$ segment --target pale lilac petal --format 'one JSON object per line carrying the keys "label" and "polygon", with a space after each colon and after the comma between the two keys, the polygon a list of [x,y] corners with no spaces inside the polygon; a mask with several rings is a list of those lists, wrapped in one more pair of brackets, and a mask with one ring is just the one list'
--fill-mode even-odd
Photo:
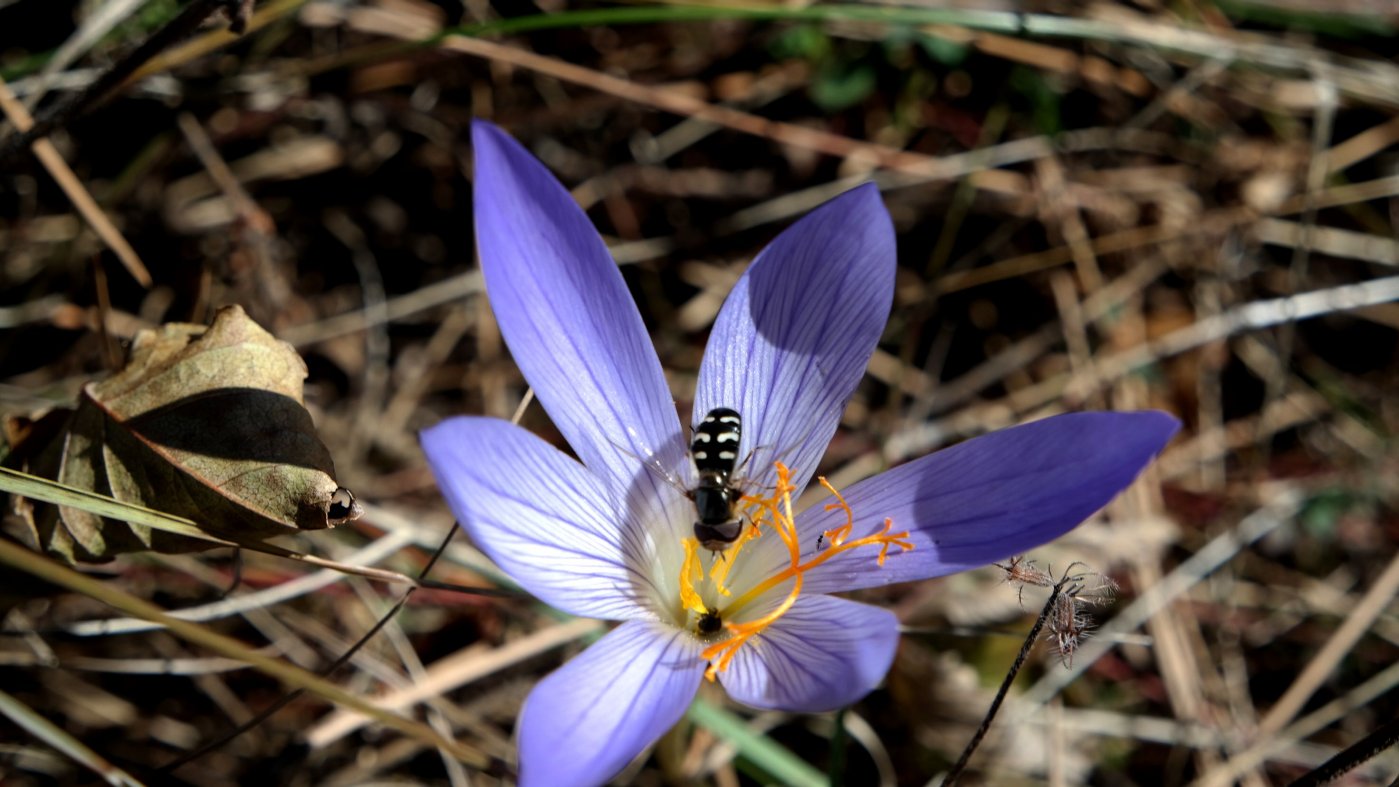
{"label": "pale lilac petal", "polygon": [[800,489],[813,472],[834,433],[844,407],[862,376],[887,320],[891,306],[896,262],[894,230],[875,186],[865,184],[822,205],[782,233],[755,260],[727,298],[713,328],[700,370],[693,418],[697,420],[715,406],[736,408],[744,420],[740,456],[753,455],[743,475],[762,487],[775,484],[772,462],[780,459],[794,470],[793,479]]}
{"label": "pale lilac petal", "polygon": [[490,302],[512,355],[546,411],[583,463],[619,494],[662,509],[680,497],[659,475],[644,471],[641,458],[651,457],[670,472],[684,466],[685,448],[676,411],[658,359],[635,304],[604,243],[570,195],[546,169],[507,134],[479,120],[471,127],[475,154],[475,226],[481,266]]}
{"label": "pale lilac petal", "polygon": [[877,686],[890,667],[899,640],[897,617],[887,610],[834,597],[803,594],[788,612],[753,639],[741,646],[727,670],[718,675],[732,698],[755,708],[800,712],[819,712],[837,709],[858,700]]}
{"label": "pale lilac petal", "polygon": [[475,543],[511,577],[544,602],[575,615],[606,619],[626,619],[649,614],[649,600],[658,595],[646,570],[650,553],[644,529],[625,517],[599,480],[581,465],[530,432],[502,420],[478,417],[455,417],[423,432],[420,440],[437,482],[459,522]]}
{"label": "pale lilac petal", "polygon": [[690,633],[653,621],[628,621],[540,682],[526,700],[518,725],[521,786],[602,785],[680,720],[696,693],[706,665],[699,656],[702,646]]}
{"label": "pale lilac petal", "polygon": [[[1000,561],[1055,539],[1093,514],[1129,485],[1179,428],[1179,421],[1166,413],[1152,411],[1131,413],[1099,412],[1062,415],[982,436],[905,464],[841,491],[856,515],[852,539],[879,530],[886,516],[893,518],[893,532],[908,530],[915,549],[906,553],[892,548],[882,569],[875,561],[876,550],[865,548],[842,553],[806,573],[805,592],[831,593],[940,576]],[[841,512],[825,512],[819,503],[796,517],[804,548],[814,554],[819,534],[844,522]],[[782,561],[770,555],[774,567]]]}

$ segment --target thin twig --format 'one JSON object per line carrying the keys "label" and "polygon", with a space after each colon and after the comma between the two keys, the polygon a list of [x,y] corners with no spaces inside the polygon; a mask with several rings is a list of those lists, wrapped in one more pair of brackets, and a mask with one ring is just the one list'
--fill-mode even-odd
{"label": "thin twig", "polygon": [[546,56],[521,48],[458,35],[447,35],[439,44],[444,49],[513,65],[596,90],[639,104],[652,106],[682,116],[691,117],[743,133],[771,139],[791,147],[811,150],[838,158],[865,157],[881,166],[915,173],[938,165],[938,160],[924,154],[857,140],[850,137],[792,123],[772,120],[723,105],[715,104],[671,88],[653,86],[631,81],[560,59]]}
{"label": "thin twig", "polygon": [[206,628],[174,618],[161,608],[98,579],[58,564],[17,544],[0,539],[0,562],[45,581],[62,586],[73,592],[98,599],[121,611],[160,623],[175,636],[224,656],[241,659],[285,685],[306,688],[326,701],[353,708],[374,718],[379,724],[431,745],[447,748],[460,758],[478,767],[486,767],[492,760],[471,745],[446,738],[419,722],[381,709],[355,694],[286,661],[263,655],[240,641]]}
{"label": "thin twig", "polygon": [[1031,629],[980,725],[955,764],[942,782],[943,787],[951,787],[961,775],[973,753],[977,749],[990,727],[1009,690],[1037,640],[1041,631],[1049,617],[1053,612],[1062,590],[1074,577],[1067,575],[1053,586],[1050,595]]}
{"label": "thin twig", "polygon": [[[1337,92],[1325,75],[1325,69],[1319,66],[1318,78],[1313,80],[1314,89],[1319,93],[1313,121],[1311,152],[1308,163],[1299,242],[1293,246],[1292,258],[1288,271],[1288,294],[1296,294],[1302,290],[1308,278],[1313,242],[1312,237],[1318,214],[1315,197],[1324,187],[1328,171],[1327,157],[1338,101]],[[1295,321],[1285,321],[1278,326],[1276,342],[1280,366],[1284,369],[1289,368],[1295,342],[1296,326]],[[1265,378],[1264,407],[1279,399],[1285,392],[1289,379],[1285,373]],[[1267,466],[1272,446],[1271,440],[1260,434],[1258,438],[1260,453],[1260,466]]]}
{"label": "thin twig", "polygon": [[[284,707],[294,701],[305,693],[305,689],[298,688],[289,692],[250,719],[215,739],[162,765],[157,771],[167,773],[223,746],[257,726]],[[391,608],[349,648],[327,668],[320,673],[324,677],[329,678],[355,655],[363,646],[388,624],[407,602],[418,587],[409,587],[403,593],[395,605]],[[425,564],[419,575],[419,582],[423,582],[459,528],[459,523],[454,523],[438,549]]]}
{"label": "thin twig", "polygon": [[1399,743],[1399,717],[1396,717],[1335,756],[1316,769],[1291,783],[1290,787],[1312,787],[1319,785],[1328,784],[1386,749]]}

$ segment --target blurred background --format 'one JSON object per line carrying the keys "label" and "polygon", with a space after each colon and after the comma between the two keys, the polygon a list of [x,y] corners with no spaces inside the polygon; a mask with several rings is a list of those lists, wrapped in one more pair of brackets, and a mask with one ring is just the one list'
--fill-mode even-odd
{"label": "blurred background", "polygon": [[[987,430],[1070,410],[1161,408],[1186,424],[1152,471],[1096,519],[1030,557],[1043,569],[1081,561],[1122,588],[1093,611],[1095,632],[1068,655],[1040,643],[967,776],[983,784],[1286,784],[1399,716],[1399,463],[1394,434],[1399,425],[1399,6],[1389,0],[1148,0],[1113,2],[666,5],[465,0],[257,0],[237,37],[221,9],[150,59],[136,48],[202,0],[0,0],[0,76],[5,81],[0,176],[0,407],[8,417],[71,404],[81,385],[117,369],[135,332],[166,322],[207,322],[220,305],[237,304],[307,360],[307,401],[344,484],[369,508],[361,521],[299,539],[299,549],[413,573],[421,569],[452,523],[417,446],[417,431],[455,413],[513,416],[526,395],[484,298],[473,255],[469,122],[483,116],[509,130],[572,189],[624,268],[686,418],[705,337],[724,296],[757,250],[797,216],[859,182],[877,182],[897,226],[900,267],[893,318],[821,470],[839,486]],[[494,759],[487,769],[466,768],[419,740],[361,724],[316,698],[302,698],[241,738],[163,777],[148,771],[244,721],[282,695],[277,681],[159,631],[120,634],[88,624],[113,612],[85,596],[35,587],[6,603],[0,689],[134,775],[199,784],[510,783],[514,718],[529,687],[601,630],[530,603],[422,590],[334,679],[361,696],[386,699]],[[984,713],[1046,595],[991,569],[858,595],[896,610],[908,629],[886,687],[839,715],[755,714],[706,693],[705,707],[620,779],[639,784],[926,784],[950,767]],[[199,622],[313,671],[327,668],[402,592],[339,576],[287,586],[309,572],[294,563],[222,550],[195,556],[134,554],[87,570],[167,609],[227,604]],[[0,775],[10,784],[81,782],[88,771],[0,720]],[[492,581],[486,562],[458,536],[431,576],[468,585]],[[16,147],[15,126],[75,99],[79,109],[52,128],[45,153]],[[1399,771],[1393,748],[1347,775],[1346,784],[1390,784]],[[83,92],[123,62],[140,67],[101,103]],[[563,445],[538,406],[524,409],[523,424]]]}

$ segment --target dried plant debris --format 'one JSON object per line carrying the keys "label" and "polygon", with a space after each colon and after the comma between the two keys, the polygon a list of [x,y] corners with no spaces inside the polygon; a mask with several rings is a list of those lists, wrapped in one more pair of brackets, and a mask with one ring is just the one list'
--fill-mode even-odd
{"label": "dried plant debris", "polygon": [[1050,588],[1057,585],[1060,589],[1047,618],[1045,635],[1066,668],[1070,667],[1074,656],[1084,639],[1089,636],[1094,626],[1091,610],[1109,605],[1116,597],[1119,587],[1115,580],[1104,574],[1085,570],[1081,563],[1072,563],[1058,581],[1054,579],[1052,571],[1038,568],[1034,561],[1021,556],[1016,556],[1003,563],[994,564],[1005,573],[1005,582],[1016,584],[1022,606],[1024,587],[1029,586]]}
{"label": "dried plant debris", "polygon": [[[302,402],[302,386],[308,370],[298,354],[248,318],[239,306],[221,309],[210,327],[175,323],[137,334],[127,365],[110,379],[85,385],[75,410],[50,413],[35,423],[11,422],[10,433],[18,439],[8,462],[29,472],[124,501],[191,519],[212,536],[246,544],[298,530],[324,529],[357,518],[362,511],[350,492],[336,484],[333,462]],[[210,547],[208,543],[98,516],[76,508],[19,500],[14,508],[39,546],[70,561],[99,561],[130,551],[188,552]]]}

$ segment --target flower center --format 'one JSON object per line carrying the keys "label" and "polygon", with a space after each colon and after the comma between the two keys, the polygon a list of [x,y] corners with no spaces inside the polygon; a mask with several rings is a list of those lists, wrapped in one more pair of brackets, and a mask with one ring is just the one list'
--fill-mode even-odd
{"label": "flower center", "polygon": [[[685,560],[679,579],[681,602],[686,609],[698,615],[697,632],[706,638],[727,631],[729,636],[709,646],[700,654],[710,663],[705,675],[712,682],[718,672],[726,670],[740,647],[779,619],[794,605],[801,592],[804,574],[841,553],[865,547],[879,547],[875,561],[882,567],[891,545],[906,551],[913,549],[908,532],[890,533],[893,519],[885,518],[882,529],[858,539],[850,540],[853,529],[853,512],[840,493],[822,476],[817,481],[835,497],[835,502],[826,504],[825,511],[843,510],[846,520],[842,526],[824,532],[818,540],[818,552],[803,562],[791,505],[791,472],[783,463],[777,461],[778,484],[770,496],[745,495],[741,500],[740,514],[751,523],[719,560],[712,561],[707,574],[701,562],[699,542],[693,538],[684,539]],[[703,599],[700,589],[712,588],[716,596],[731,597],[731,593],[725,584],[742,548],[749,542],[761,536],[764,529],[774,531],[787,549],[789,564],[744,591],[740,596],[718,607],[711,606]],[[737,613],[769,591],[790,580],[792,584],[785,598],[771,611],[756,619],[740,623],[730,622]]]}

